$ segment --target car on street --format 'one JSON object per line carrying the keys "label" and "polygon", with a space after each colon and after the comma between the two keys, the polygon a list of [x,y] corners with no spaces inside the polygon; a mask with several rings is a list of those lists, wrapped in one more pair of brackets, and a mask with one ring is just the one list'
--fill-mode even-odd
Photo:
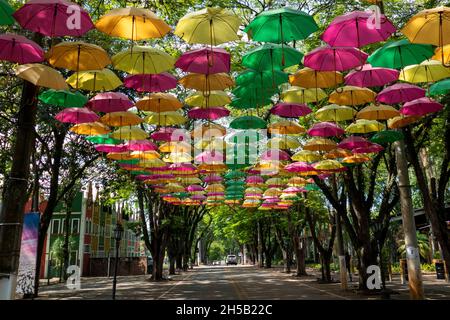
{"label": "car on street", "polygon": [[237,265],[237,259],[236,255],[228,255],[226,259],[226,264],[229,265]]}

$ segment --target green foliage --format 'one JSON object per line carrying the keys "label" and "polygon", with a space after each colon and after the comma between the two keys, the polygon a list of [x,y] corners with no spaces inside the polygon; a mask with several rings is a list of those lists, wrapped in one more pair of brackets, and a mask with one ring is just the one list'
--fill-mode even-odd
{"label": "green foliage", "polygon": [[[429,241],[427,235],[417,232],[417,240],[419,251],[420,256],[424,259],[426,259],[429,255],[430,250]],[[406,248],[404,240],[403,239],[399,241],[398,253],[403,257],[407,256],[406,255]]]}
{"label": "green foliage", "polygon": [[224,245],[220,242],[216,241],[213,241],[210,247],[208,254],[208,260],[211,261],[219,261],[223,260],[226,253]]}
{"label": "green foliage", "polygon": [[[59,236],[61,237],[56,238],[52,244],[50,250],[51,257],[55,267],[59,269],[63,266],[64,262],[64,244],[65,240],[64,236]],[[75,237],[73,236],[69,236],[69,252],[72,251],[77,250],[77,241]]]}

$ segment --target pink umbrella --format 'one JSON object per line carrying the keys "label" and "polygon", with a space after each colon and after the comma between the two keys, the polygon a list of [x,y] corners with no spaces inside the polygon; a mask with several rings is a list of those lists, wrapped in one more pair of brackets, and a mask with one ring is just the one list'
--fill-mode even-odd
{"label": "pink umbrella", "polygon": [[125,87],[134,89],[139,92],[159,92],[166,91],[177,87],[177,78],[167,72],[164,72],[159,74],[146,74],[130,75],[125,78],[123,82]]}
{"label": "pink umbrella", "polygon": [[[78,37],[82,36],[88,31],[95,27],[89,16],[88,12],[77,4],[66,0],[30,0],[13,14],[14,17],[23,28],[31,31],[40,33],[46,36],[53,37],[71,36]],[[74,18],[74,13],[79,20]]]}
{"label": "pink umbrella", "polygon": [[229,116],[230,112],[229,110],[224,107],[220,107],[202,108],[198,107],[192,109],[188,111],[188,117],[192,119],[193,119],[216,120],[225,117]]}
{"label": "pink umbrella", "polygon": [[122,153],[127,151],[127,150],[126,146],[122,145],[114,145],[102,144],[98,144],[100,145],[95,145],[95,149],[99,152],[110,153]]}
{"label": "pink umbrella", "polygon": [[100,93],[95,96],[87,103],[86,107],[98,112],[102,112],[106,113],[126,111],[134,105],[130,100],[125,94],[117,92],[106,92],[104,93]]}
{"label": "pink umbrella", "polygon": [[246,178],[245,182],[248,184],[260,184],[264,183],[264,178],[260,177],[262,176],[254,175],[256,176],[250,176]]}
{"label": "pink umbrella", "polygon": [[21,64],[34,63],[38,63],[44,61],[44,51],[39,45],[23,36],[9,33],[0,35],[0,60],[3,60],[15,63]]}
{"label": "pink umbrella", "polygon": [[399,75],[399,71],[394,69],[375,67],[373,67],[369,64],[365,64],[361,70],[356,70],[349,73],[345,78],[345,85],[351,85],[361,87],[374,87],[383,86],[394,81],[398,80]]}
{"label": "pink umbrella", "polygon": [[284,188],[283,193],[292,194],[294,194],[302,192],[306,192],[307,191],[303,188],[297,187],[289,187],[285,189]]}
{"label": "pink umbrella", "polygon": [[198,194],[199,195],[194,195],[190,198],[193,200],[202,201],[206,199],[206,196]]}
{"label": "pink umbrella", "polygon": [[169,127],[162,127],[157,131],[151,134],[150,138],[156,141],[162,141],[166,142],[173,141],[186,141],[189,139],[186,131],[182,129]]}
{"label": "pink umbrella", "polygon": [[195,161],[198,163],[223,163],[224,161],[224,154],[218,151],[214,150],[210,151],[209,150],[201,153],[195,157]]}
{"label": "pink umbrella", "polygon": [[408,102],[420,98],[425,97],[426,93],[426,90],[414,85],[405,83],[399,83],[388,87],[383,90],[377,95],[376,100],[379,102],[387,104],[395,104]]}
{"label": "pink umbrella", "polygon": [[175,66],[181,69],[185,72],[204,74],[226,73],[230,73],[230,54],[226,50],[218,48],[200,48],[202,49],[193,50],[182,54],[175,64]]}
{"label": "pink umbrella", "polygon": [[206,194],[208,195],[206,196],[211,197],[218,197],[223,196],[226,194],[223,192],[211,192]]}
{"label": "pink umbrella", "polygon": [[400,109],[400,113],[407,116],[424,116],[430,113],[438,112],[443,109],[443,105],[427,97],[424,97],[410,101],[404,104]]}
{"label": "pink umbrella", "polygon": [[372,144],[366,147],[362,147],[353,149],[352,152],[352,153],[356,154],[375,153],[381,152],[385,148],[378,144],[372,143]]}
{"label": "pink umbrella", "polygon": [[265,201],[264,201],[263,205],[266,204],[271,204],[280,202],[280,198],[278,197],[264,197]]}
{"label": "pink umbrella", "polygon": [[366,139],[362,137],[356,136],[351,136],[341,141],[338,145],[339,148],[350,150],[357,148],[369,147],[372,143]]}
{"label": "pink umbrella", "polygon": [[296,118],[300,117],[305,116],[311,113],[312,111],[306,104],[284,103],[279,103],[273,107],[270,111],[273,114],[277,115],[281,117],[290,118]]}
{"label": "pink umbrella", "polygon": [[309,165],[308,163],[302,162],[296,162],[289,164],[284,168],[286,171],[295,173],[300,172],[305,172],[316,171],[313,166]]}
{"label": "pink umbrella", "polygon": [[321,47],[314,50],[305,55],[304,60],[304,65],[312,69],[322,71],[345,71],[364,65],[369,55],[356,48],[336,48],[325,46],[326,47]]}
{"label": "pink umbrella", "polygon": [[174,163],[169,166],[169,169],[173,171],[174,172],[193,172],[197,170],[197,169],[193,164],[189,163]]}
{"label": "pink umbrella", "polygon": [[264,152],[260,157],[261,160],[272,160],[285,161],[289,161],[290,159],[290,157],[288,153],[282,150],[276,149],[272,149]]}
{"label": "pink umbrella", "polygon": [[322,122],[312,125],[314,126],[307,131],[308,135],[312,136],[325,137],[339,136],[343,135],[345,131],[336,124],[331,122]]}
{"label": "pink umbrella", "polygon": [[204,191],[204,188],[202,186],[198,185],[191,185],[186,188],[186,191],[191,192],[199,192]]}
{"label": "pink umbrella", "polygon": [[148,140],[131,140],[126,144],[127,150],[132,151],[157,151],[158,149],[158,147],[152,142]]}
{"label": "pink umbrella", "polygon": [[397,30],[388,18],[382,14],[379,15],[379,23],[377,26],[376,16],[374,12],[356,11],[336,17],[330,24],[320,38],[331,46],[350,47],[355,47],[360,48],[366,45],[386,40],[389,36]]}
{"label": "pink umbrella", "polygon": [[100,117],[94,112],[86,108],[66,108],[57,114],[55,117],[58,121],[65,123],[69,123],[78,124],[85,123],[94,122],[98,121]]}
{"label": "pink umbrella", "polygon": [[213,174],[211,175],[206,176],[203,180],[205,183],[214,183],[223,181],[223,179],[222,177],[218,175]]}
{"label": "pink umbrella", "polygon": [[138,180],[144,181],[142,180],[147,180],[149,179],[149,175],[137,175],[136,178]]}

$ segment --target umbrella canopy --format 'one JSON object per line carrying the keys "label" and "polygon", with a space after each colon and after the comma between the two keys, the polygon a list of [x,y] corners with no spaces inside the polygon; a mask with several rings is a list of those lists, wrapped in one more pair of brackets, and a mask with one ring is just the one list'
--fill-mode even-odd
{"label": "umbrella canopy", "polygon": [[225,117],[229,116],[230,112],[229,110],[223,107],[200,108],[196,107],[188,111],[188,117],[192,119],[193,119],[216,120]]}
{"label": "umbrella canopy", "polygon": [[324,158],[327,159],[340,159],[348,157],[352,155],[352,152],[349,151],[345,149],[337,148],[333,150],[332,150],[324,155]]}
{"label": "umbrella canopy", "polygon": [[324,158],[318,153],[313,151],[307,150],[301,150],[293,155],[291,158],[294,161],[306,162],[311,163],[322,160]]}
{"label": "umbrella canopy", "polygon": [[305,144],[303,148],[304,150],[315,151],[323,151],[327,152],[332,150],[336,148],[337,144],[333,141],[325,138],[315,138],[310,140]]}
{"label": "umbrella canopy", "polygon": [[191,94],[185,99],[185,103],[190,106],[198,107],[203,108],[223,106],[229,104],[231,100],[227,93],[223,91],[215,91],[210,91],[209,95],[206,95],[202,92],[195,92]]}
{"label": "umbrella canopy", "polygon": [[374,67],[366,63],[361,70],[356,70],[349,73],[345,78],[345,85],[351,85],[361,87],[381,87],[397,80],[399,76],[399,71],[393,69]]}
{"label": "umbrella canopy", "polygon": [[290,157],[288,153],[282,150],[278,149],[270,149],[266,151],[260,156],[261,161],[262,160],[267,161],[273,160],[280,161],[289,161],[290,159]]}
{"label": "umbrella canopy", "polygon": [[406,38],[398,41],[388,42],[382,47],[373,52],[366,61],[374,67],[380,67],[396,69],[402,69],[407,66],[411,65],[418,64],[432,57],[434,50],[432,45],[416,44],[411,43]]}
{"label": "umbrella canopy", "polygon": [[133,105],[129,98],[125,94],[117,92],[107,92],[103,93],[100,93],[94,96],[88,103],[86,107],[98,112],[104,112],[104,113],[125,111],[132,107]]}
{"label": "umbrella canopy", "polygon": [[106,153],[123,153],[127,151],[126,147],[123,145],[115,145],[101,144],[97,144],[99,145],[95,145],[95,147],[96,151]]}
{"label": "umbrella canopy", "polygon": [[402,115],[388,120],[388,127],[391,129],[397,129],[402,128],[419,120],[421,118],[418,116],[406,116]]}
{"label": "umbrella canopy", "polygon": [[371,142],[369,141],[365,138],[357,136],[351,136],[347,138],[346,138],[339,143],[338,146],[340,148],[350,150],[357,148],[367,147],[371,145]]}
{"label": "umbrella canopy", "polygon": [[149,111],[158,113],[159,112],[166,112],[175,111],[181,109],[183,105],[176,97],[175,95],[168,93],[154,93],[142,99],[136,103],[136,107],[140,110],[145,111]]}
{"label": "umbrella canopy", "polygon": [[95,144],[112,145],[117,145],[121,143],[121,140],[115,139],[110,137],[110,135],[104,134],[100,135],[97,135],[86,137],[86,140],[90,142]]}
{"label": "umbrella canopy", "polygon": [[188,43],[208,44],[214,46],[231,41],[239,40],[237,32],[241,23],[241,19],[230,10],[217,7],[207,7],[207,8],[187,14],[179,20],[174,33]]}
{"label": "umbrella canopy", "polygon": [[183,115],[175,111],[170,111],[172,112],[149,113],[149,114],[144,120],[146,123],[161,126],[166,126],[179,125],[185,123],[187,120]]}
{"label": "umbrella canopy", "polygon": [[0,35],[0,60],[2,60],[20,64],[44,62],[44,51],[39,45],[25,37],[19,35],[7,33]]}
{"label": "umbrella canopy", "polygon": [[330,88],[335,87],[343,82],[343,77],[341,73],[336,71],[319,71],[306,67],[301,69],[295,73],[289,76],[289,81],[292,86],[297,86],[305,88]]}
{"label": "umbrella canopy", "polygon": [[130,151],[156,151],[158,148],[154,143],[148,140],[131,140],[124,146]]}
{"label": "umbrella canopy", "polygon": [[148,46],[136,46],[112,56],[112,61],[115,69],[129,73],[134,75],[139,74],[158,74],[169,70],[174,67],[175,59],[165,52]]}
{"label": "umbrella canopy", "polygon": [[370,157],[367,156],[363,154],[356,154],[351,156],[350,156],[343,159],[342,162],[343,163],[347,165],[355,165],[360,164],[365,162],[370,161]]}
{"label": "umbrella canopy", "polygon": [[339,162],[335,160],[327,159],[329,160],[323,160],[313,165],[314,169],[327,172],[338,172],[343,170],[344,169],[343,165]]}
{"label": "umbrella canopy", "polygon": [[58,90],[50,89],[41,93],[38,98],[42,102],[46,104],[58,106],[62,107],[75,108],[79,108],[84,106],[88,101],[87,97],[78,92],[73,92],[66,90]]}
{"label": "umbrella canopy", "polygon": [[361,105],[375,101],[376,93],[368,88],[363,88],[352,86],[346,86],[332,92],[329,97],[329,102],[340,105],[351,105],[349,106]]}
{"label": "umbrella canopy", "polygon": [[0,25],[12,25],[15,21],[13,17],[12,16],[14,12],[14,9],[10,6],[6,0],[0,0]]}
{"label": "umbrella canopy", "polygon": [[125,111],[126,112],[114,112],[108,113],[101,118],[100,121],[105,124],[111,126],[117,127],[130,126],[134,126],[139,124],[143,122],[143,120],[134,113]]}
{"label": "umbrella canopy", "polygon": [[272,134],[287,135],[296,135],[301,134],[306,132],[305,128],[301,126],[297,123],[293,121],[289,121],[285,120],[284,121],[280,121],[273,123],[270,124],[268,128],[268,132]]}
{"label": "umbrella canopy", "polygon": [[301,146],[300,142],[297,139],[287,136],[283,137],[274,137],[268,140],[267,145],[268,148],[275,149],[280,149],[284,150],[291,149],[296,149],[300,147]]}
{"label": "umbrella canopy", "polygon": [[424,116],[430,113],[438,112],[443,109],[443,105],[427,97],[423,97],[425,98],[420,98],[412,101],[406,102],[400,109],[400,114],[407,116]]}
{"label": "umbrella canopy", "polygon": [[165,153],[169,153],[173,152],[176,153],[189,152],[189,154],[192,150],[192,148],[190,144],[182,141],[171,141],[160,145],[159,150],[161,152]]}
{"label": "umbrella canopy", "polygon": [[163,72],[159,74],[144,74],[130,75],[124,78],[124,86],[135,90],[139,92],[160,92],[165,91],[176,88],[177,84],[177,78],[167,72]]}
{"label": "umbrella canopy", "polygon": [[308,106],[304,104],[290,103],[279,103],[272,108],[271,108],[270,112],[275,115],[286,118],[296,118],[305,116],[311,113],[312,111]]}
{"label": "umbrella canopy", "polygon": [[281,70],[287,67],[295,65],[300,63],[303,57],[303,54],[295,49],[288,46],[276,45],[278,44],[265,43],[265,44],[252,50],[248,52],[243,56],[242,63],[245,67],[256,70],[260,71],[269,70]]}
{"label": "umbrella canopy", "polygon": [[341,106],[336,104],[332,104],[323,107],[316,111],[315,114],[316,119],[323,121],[331,121],[335,122],[351,120],[354,118],[357,112],[353,108],[346,106]]}
{"label": "umbrella canopy", "polygon": [[177,61],[176,60],[175,66],[185,72],[204,74],[229,73],[231,68],[231,59],[230,55],[226,50],[219,48],[202,48],[183,53]]}
{"label": "umbrella canopy", "polygon": [[386,131],[381,131],[372,136],[370,140],[371,142],[379,144],[383,144],[392,143],[403,139],[403,135],[401,131],[385,130]]}
{"label": "umbrella canopy", "polygon": [[143,140],[147,138],[148,138],[148,134],[145,131],[138,127],[120,127],[110,135],[113,138],[123,140]]}
{"label": "umbrella canopy", "polygon": [[91,91],[109,91],[113,90],[122,85],[122,82],[117,76],[114,72],[109,69],[102,69],[104,70],[85,71],[73,73],[66,81],[68,84],[74,88],[78,87],[80,89]]}
{"label": "umbrella canopy", "polygon": [[293,162],[295,163],[288,164],[285,168],[286,171],[294,173],[307,173],[314,172],[315,170],[313,166],[307,163],[303,162]]}
{"label": "umbrella canopy", "polygon": [[105,50],[97,45],[80,42],[63,42],[51,47],[47,53],[46,58],[53,67],[62,68],[74,71],[78,71],[101,70],[111,63],[109,56]]}
{"label": "umbrella canopy", "polygon": [[284,102],[291,103],[295,103],[302,104],[321,101],[329,96],[322,89],[318,88],[310,88],[308,89],[294,86],[285,91],[283,91],[281,97]]}
{"label": "umbrella canopy", "polygon": [[317,48],[305,55],[304,62],[305,66],[315,70],[326,71],[345,71],[364,65],[369,55],[356,48],[347,48],[343,47],[337,48],[326,46],[324,47]]}
{"label": "umbrella canopy", "polygon": [[399,111],[391,106],[385,105],[376,105],[372,104],[368,106],[359,111],[356,115],[357,119],[378,120],[386,120],[399,116]]}
{"label": "umbrella canopy", "polygon": [[129,7],[127,8],[120,8],[111,10],[101,17],[96,23],[96,28],[102,32],[110,36],[118,37],[135,41],[154,38],[163,38],[171,29],[163,20],[158,17],[150,10],[142,8]]}
{"label": "umbrella canopy", "polygon": [[256,108],[272,104],[272,100],[270,98],[264,97],[258,97],[248,96],[250,97],[237,98],[233,99],[229,105],[231,107],[237,109],[249,109]]}
{"label": "umbrella canopy", "polygon": [[99,116],[94,112],[93,112],[86,108],[67,108],[57,114],[55,117],[58,121],[65,123],[70,123],[77,124],[95,122],[99,120]]}
{"label": "umbrella canopy", "polygon": [[267,128],[267,122],[262,119],[258,117],[254,116],[245,116],[234,119],[230,124],[230,127],[234,129],[263,129]]}
{"label": "umbrella canopy", "polygon": [[362,154],[377,153],[382,151],[383,149],[384,151],[384,147],[375,143],[372,144],[366,147],[356,148],[352,150],[352,153],[357,154]]}
{"label": "umbrella canopy", "polygon": [[[305,39],[319,29],[313,17],[301,11],[285,7],[284,8],[268,10],[262,12],[243,30],[248,33],[250,39],[261,42],[284,43]],[[297,27],[301,24],[301,28]]]}
{"label": "umbrella canopy", "polygon": [[192,73],[185,76],[179,80],[179,83],[186,88],[194,89],[200,91],[209,92],[212,90],[223,90],[231,87],[235,84],[231,76],[225,73],[209,74],[198,74]]}
{"label": "umbrella canopy", "polygon": [[345,130],[348,133],[359,133],[363,134],[373,132],[377,132],[385,129],[385,125],[384,125],[379,122],[375,120],[372,120],[360,119],[348,126]]}
{"label": "umbrella canopy", "polygon": [[44,65],[40,64],[25,64],[17,66],[14,70],[16,76],[33,84],[36,86],[44,87],[57,90],[67,90],[68,88],[63,77],[60,72],[54,69]]}
{"label": "umbrella canopy", "polygon": [[225,158],[223,153],[219,151],[213,150],[212,151],[206,150],[208,151],[204,151],[196,156],[195,156],[194,160],[198,163],[217,164],[221,164],[223,163]]}
{"label": "umbrella canopy", "polygon": [[332,122],[322,122],[314,124],[308,131],[307,130],[308,135],[312,136],[325,137],[330,137],[341,136],[345,131],[336,124]]}
{"label": "umbrella canopy", "polygon": [[402,103],[417,99],[425,96],[426,90],[414,85],[409,84],[405,83],[398,83],[393,85],[386,88],[379,93],[376,98],[377,102],[389,104],[395,104]]}
{"label": "umbrella canopy", "polygon": [[273,95],[277,93],[278,89],[277,87],[254,87],[240,86],[235,88],[232,92],[235,97],[248,100],[253,100],[257,102],[259,106],[264,105],[264,101],[270,99]]}
{"label": "umbrella canopy", "polygon": [[429,95],[432,96],[442,95],[447,94],[450,90],[450,79],[444,79],[430,86],[429,91]]}
{"label": "umbrella canopy", "polygon": [[320,38],[331,46],[338,47],[354,47],[359,48],[374,43],[386,40],[396,29],[390,20],[386,18],[387,17],[381,13],[379,17],[380,21],[379,25],[374,25],[374,13],[365,11],[355,11],[336,17],[330,24]]}
{"label": "umbrella canopy", "polygon": [[156,141],[166,141],[183,140],[183,141],[188,139],[188,136],[185,130],[176,128],[167,127],[159,128],[158,131],[152,133],[150,137],[152,139]]}
{"label": "umbrella canopy", "polygon": [[107,134],[111,132],[110,128],[103,124],[98,122],[95,122],[91,123],[84,123],[78,124],[69,129],[71,131],[80,135],[86,135],[90,136],[95,135],[102,135]]}
{"label": "umbrella canopy", "polygon": [[262,71],[250,70],[246,70],[239,74],[236,79],[236,83],[238,86],[253,87],[260,88],[277,86],[282,84],[288,82],[288,74],[278,70],[266,70]]}
{"label": "umbrella canopy", "polygon": [[420,64],[408,66],[403,69],[400,74],[399,80],[400,80],[412,83],[425,83],[434,82],[450,77],[450,69],[444,66],[441,62],[434,60],[426,60]]}
{"label": "umbrella canopy", "polygon": [[[57,37],[70,36],[79,37],[95,27],[89,16],[88,12],[77,4],[66,0],[31,0],[16,11],[13,15],[17,22],[25,29],[42,34],[42,35],[52,37]],[[77,23],[75,24],[73,16],[74,12],[77,12]]]}
{"label": "umbrella canopy", "polygon": [[440,61],[442,63],[448,66],[450,62],[450,44],[444,45],[446,46],[436,48],[435,53],[431,59]]}

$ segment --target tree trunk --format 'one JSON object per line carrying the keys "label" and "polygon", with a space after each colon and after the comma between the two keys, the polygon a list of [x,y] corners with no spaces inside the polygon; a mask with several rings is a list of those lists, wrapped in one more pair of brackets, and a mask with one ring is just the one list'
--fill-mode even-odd
{"label": "tree trunk", "polygon": [[257,224],[257,240],[258,262],[258,266],[261,268],[265,267],[264,266],[264,258],[263,249],[262,229],[260,221],[258,221]]}
{"label": "tree trunk", "polygon": [[296,270],[296,276],[303,276],[307,275],[306,269],[305,256],[305,249],[304,244],[300,238],[298,234],[295,234],[294,239],[294,246],[297,263]]}
{"label": "tree trunk", "polygon": [[181,270],[183,269],[183,262],[182,264],[183,257],[181,253],[178,253],[176,257],[176,269]]}
{"label": "tree trunk", "polygon": [[173,257],[169,257],[169,275],[174,275],[176,274],[175,269],[175,258]]}
{"label": "tree trunk", "polygon": [[322,280],[328,283],[331,283],[333,280],[331,276],[331,261],[332,253],[331,251],[327,251],[322,254],[323,268],[323,273],[322,273],[324,278]]}

